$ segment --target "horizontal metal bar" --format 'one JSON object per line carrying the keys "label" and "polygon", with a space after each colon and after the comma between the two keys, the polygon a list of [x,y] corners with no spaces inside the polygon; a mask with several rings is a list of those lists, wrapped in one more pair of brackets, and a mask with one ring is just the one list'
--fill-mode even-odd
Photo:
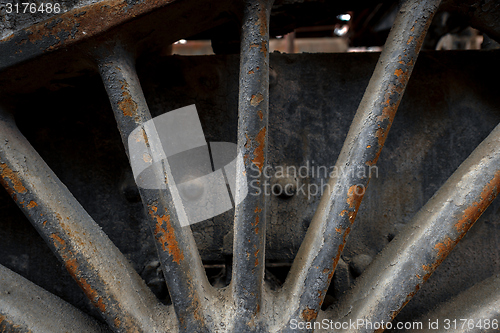
{"label": "horizontal metal bar", "polygon": [[[4,91],[15,94],[50,85],[53,80],[84,75],[93,70],[93,65],[89,58],[89,51],[115,38],[119,35],[142,51],[153,52],[182,38],[187,38],[225,23],[231,20],[234,2],[230,0],[205,1],[185,0],[133,1],[125,0],[103,0],[53,16],[47,20],[15,32],[0,41],[0,84]],[[24,80],[28,75],[32,80]]]}
{"label": "horizontal metal bar", "polygon": [[139,16],[170,4],[173,0],[163,0],[152,2],[132,2],[124,0],[105,0],[82,7],[74,9],[27,28],[18,31],[0,41],[0,71],[27,60],[37,57],[47,52],[71,46],[79,42],[93,38],[105,32]]}
{"label": "horizontal metal bar", "polygon": [[371,79],[360,104],[336,164],[338,172],[336,176],[330,179],[327,189],[323,195],[304,240],[300,248],[282,291],[282,303],[287,304],[282,330],[286,332],[290,331],[290,320],[294,320],[311,322],[315,320],[329,285],[369,182],[372,170],[378,159],[411,74],[429,25],[439,5],[440,0],[424,1],[409,0],[403,3]]}
{"label": "horizontal metal bar", "polygon": [[[207,317],[215,317],[215,314],[210,315],[215,309],[207,304],[213,297],[215,291],[208,281],[190,226],[183,227],[180,222],[181,217],[174,204],[174,193],[169,189],[168,163],[164,160],[160,163],[155,163],[152,167],[157,167],[156,188],[152,190],[138,187],[153,235],[170,295],[178,318],[180,330],[184,332],[204,332],[208,330]],[[145,129],[145,123],[152,119],[135,70],[133,57],[119,45],[113,48],[99,50],[99,68],[122,138],[127,153],[130,158],[129,143],[129,137],[133,130],[140,128],[140,135],[136,138],[145,144],[149,150],[147,154],[152,160],[155,156],[152,151],[151,145],[154,140]]]}
{"label": "horizontal metal bar", "polygon": [[[355,286],[328,317],[341,321],[358,320],[368,320],[372,322],[391,321],[411,299],[486,209],[499,193],[500,189],[500,125],[498,125],[486,139],[478,146],[428,202],[415,216],[406,228],[391,241],[358,279]],[[367,332],[371,330],[361,328],[350,332]]]}
{"label": "horizontal metal bar", "polygon": [[266,180],[262,171],[267,162],[268,123],[269,105],[269,20],[273,0],[245,0],[244,5],[240,59],[238,142],[238,155],[243,157],[243,163],[238,163],[236,171],[236,203],[234,227],[233,271],[231,284],[232,294],[236,308],[235,327],[234,332],[255,332],[262,323],[258,323],[262,306],[262,297],[265,265],[266,201],[264,188]]}
{"label": "horizontal metal bar", "polygon": [[422,328],[403,331],[410,333],[415,333],[419,332],[426,333],[434,332],[439,333],[443,333],[452,331],[456,333],[492,332],[500,329],[500,275],[494,275],[463,292],[449,301],[441,305],[436,309],[418,321],[423,323]]}
{"label": "horizontal metal bar", "polygon": [[91,333],[98,333],[111,332],[105,326],[97,321],[51,293],[34,284],[28,280],[5,267],[0,264],[0,332],[7,332],[60,333],[74,332]]}
{"label": "horizontal metal bar", "polygon": [[10,115],[0,108],[0,182],[7,190],[19,207],[24,213],[81,288],[109,325],[118,333],[133,330],[139,332],[160,332],[159,321],[169,319],[166,307],[158,301],[128,261],[93,220],[19,131]]}

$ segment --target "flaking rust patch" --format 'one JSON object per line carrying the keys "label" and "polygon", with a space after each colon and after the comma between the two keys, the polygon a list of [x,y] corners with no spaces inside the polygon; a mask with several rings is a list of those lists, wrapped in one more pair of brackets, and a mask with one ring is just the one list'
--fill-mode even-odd
{"label": "flaking rust patch", "polygon": [[349,208],[353,208],[358,209],[362,199],[363,195],[358,193],[358,188],[362,189],[361,190],[361,193],[364,193],[363,188],[357,185],[353,185],[348,189],[347,198],[347,203],[349,204]]}
{"label": "flaking rust patch", "polygon": [[307,308],[303,310],[302,315],[302,316],[305,321],[310,322],[316,319],[318,314],[319,313],[315,310],[308,307],[305,307]]}
{"label": "flaking rust patch", "polygon": [[122,92],[122,99],[118,104],[119,109],[121,110],[124,116],[133,117],[134,117],[135,114],[137,110],[137,103],[133,100],[131,95],[128,89],[129,87],[128,83],[125,81],[120,81],[121,85],[122,84],[121,88]]}
{"label": "flaking rust patch", "polygon": [[480,200],[471,204],[464,212],[462,216],[455,226],[458,232],[463,233],[467,232],[472,225],[482,214],[493,200],[498,195],[500,184],[500,170],[495,173],[495,175],[493,178],[483,189],[480,195]]}
{"label": "flaking rust patch", "polygon": [[434,248],[438,251],[437,256],[438,261],[441,260],[441,261],[445,259],[448,254],[450,253],[454,246],[455,246],[456,242],[452,241],[448,236],[442,243],[437,243]]}
{"label": "flaking rust patch", "polygon": [[266,131],[266,127],[263,127],[258,134],[256,138],[257,146],[254,151],[254,158],[252,161],[259,169],[260,173],[262,170],[264,163],[264,151],[265,145]]}
{"label": "flaking rust patch", "polygon": [[31,209],[39,205],[34,201],[30,201],[26,207],[29,209]]}
{"label": "flaking rust patch", "polygon": [[263,95],[260,93],[256,94],[258,95],[252,95],[251,98],[250,104],[253,106],[258,106],[264,99]]}
{"label": "flaking rust patch", "polygon": [[[10,195],[13,195],[14,193],[18,193],[22,194],[27,193],[27,190],[23,185],[21,181],[17,176],[15,172],[6,165],[8,164],[2,163],[0,166],[1,184],[6,188]],[[10,181],[11,185],[5,180],[7,179],[11,180]]]}
{"label": "flaking rust patch", "polygon": [[[171,224],[170,219],[170,215],[165,214],[160,216],[156,214],[158,208],[154,207],[150,209],[150,214],[156,221],[156,226],[155,224],[154,235],[158,242],[159,241],[164,251],[168,251],[169,255],[173,258],[172,260],[178,264],[183,260],[184,260],[184,256],[181,250],[180,250],[178,242],[175,236],[175,232]],[[165,229],[163,226],[165,223]]]}

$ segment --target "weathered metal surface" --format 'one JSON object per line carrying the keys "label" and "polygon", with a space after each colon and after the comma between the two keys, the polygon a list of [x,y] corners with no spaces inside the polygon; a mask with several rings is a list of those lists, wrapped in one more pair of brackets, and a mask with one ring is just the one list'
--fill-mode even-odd
{"label": "weathered metal surface", "polygon": [[403,4],[357,112],[336,163],[338,173],[333,175],[321,200],[283,288],[282,302],[287,304],[286,320],[282,323],[284,332],[291,331],[290,321],[314,322],[325,297],[348,236],[371,177],[372,168],[378,160],[415,63],[425,35],[440,1],[427,1],[423,3],[408,1]]}
{"label": "weathered metal surface", "polygon": [[153,319],[157,317],[168,318],[166,309],[154,296],[118,249],[114,245],[47,165],[18,130],[11,115],[4,110],[0,110],[0,177],[0,182],[59,259],[65,265],[66,269],[110,326],[117,332],[133,330],[143,332],[160,331]]}
{"label": "weathered metal surface", "polygon": [[[157,302],[119,253],[16,129],[10,119],[1,123],[6,144],[0,149],[0,160],[5,159],[2,182],[37,228],[43,231],[46,222],[51,231],[42,234],[114,331],[161,331],[165,329],[186,332],[247,332],[290,331],[290,320],[313,322],[319,314],[338,320],[338,315],[322,314],[319,309],[328,291],[328,287],[369,181],[370,169],[377,161],[405,89],[423,39],[438,1],[430,1],[425,4],[408,1],[402,10],[363,99],[337,163],[340,176],[334,177],[313,221],[309,227],[310,216],[315,208],[310,199],[300,201],[305,208],[302,212],[291,204],[300,189],[293,176],[273,180],[278,184],[291,186],[295,192],[285,196],[250,195],[235,211],[235,228],[233,233],[217,225],[231,221],[231,212],[195,228],[202,245],[212,242],[216,252],[231,256],[230,241],[234,234],[234,266],[225,258],[229,272],[233,268],[232,286],[218,291],[208,283],[191,229],[181,228],[169,191],[140,190],[149,223],[177,317]],[[68,55],[80,51],[84,58],[98,57],[99,69],[126,147],[130,131],[152,118],[133,65],[134,57],[149,45],[173,38],[181,33],[192,34],[197,28],[186,31],[176,28],[164,39],[154,37],[168,30],[164,27],[148,35],[160,16],[156,11],[147,18],[157,18],[134,32],[135,25],[118,22],[120,39],[113,35],[118,29],[112,29],[100,38],[98,28],[89,44],[77,38],[78,29],[73,29],[76,41],[68,40],[68,31],[44,27],[51,31],[46,42],[50,42],[53,32],[68,43]],[[240,188],[244,181],[251,183],[257,178],[260,189],[265,191],[265,175],[254,176],[256,166],[260,173],[266,164],[267,139],[272,125],[268,123],[269,81],[268,28],[271,2],[248,1],[244,10],[239,102],[238,145],[247,163],[238,170]],[[476,206],[451,207],[466,215],[463,229],[443,234],[447,237],[431,245],[419,239],[425,254],[417,260],[427,260],[422,266],[424,273],[415,276],[426,280],[494,198],[499,190],[496,182],[478,194],[479,189],[463,187],[455,199],[467,202],[469,191],[478,195]],[[290,241],[271,239],[278,257],[292,259],[307,227],[309,231],[289,279],[279,296],[264,286],[265,218],[270,215],[283,221],[285,215],[302,220],[296,227],[287,222],[274,230],[275,235],[291,234],[293,228],[300,230]],[[230,94],[238,84],[231,85],[219,77],[221,70],[236,59],[226,58],[215,71],[207,71],[202,67],[186,69],[180,80],[171,79],[167,87],[184,84],[195,91],[187,93],[188,99],[221,99],[228,110]],[[361,306],[347,301],[354,313],[366,311],[375,319],[392,319],[412,295],[404,288],[415,285],[414,276],[405,279],[403,288],[390,290],[391,301]],[[362,253],[351,259],[345,256],[355,278],[370,262],[372,256]],[[289,200],[287,205],[297,216],[265,211],[266,204],[274,200]],[[236,121],[235,112],[225,114],[211,105],[212,114],[203,108],[201,118],[216,115],[208,123],[226,126],[226,122],[216,123],[216,117]],[[475,167],[487,170],[480,175],[474,169],[467,175],[482,178],[474,184],[479,186],[498,160],[475,163]],[[175,1],[180,7],[169,7],[174,18],[183,17],[195,2]],[[205,17],[212,24],[224,22],[225,3]],[[125,196],[131,203],[137,199],[135,186],[129,180]],[[295,58],[285,56],[280,69],[282,78]],[[271,87],[283,86],[274,67],[270,77]],[[68,70],[73,76],[75,68],[93,70],[92,60]],[[280,147],[272,147],[270,156],[290,156]],[[324,162],[328,165],[336,150],[329,144]],[[222,130],[222,135],[235,136],[235,123]],[[351,295],[363,290],[363,279],[375,268],[369,268]],[[351,277],[344,261],[342,270],[348,289]],[[432,237],[440,234],[440,224],[428,227]],[[123,273],[133,282],[116,286]],[[98,51],[88,52],[96,41],[105,43]],[[42,223],[37,214],[41,212],[53,216]],[[157,113],[172,108],[177,102],[169,101],[166,108],[159,107]],[[179,70],[175,62],[167,70],[169,75]],[[326,131],[331,131],[331,121],[320,122]],[[118,264],[103,262],[111,253]],[[299,121],[290,131],[309,124]],[[129,53],[117,41],[133,47]],[[82,227],[71,223],[83,217]],[[288,101],[294,87],[284,93]],[[181,104],[186,105],[186,99],[175,96]],[[295,110],[297,105],[288,105],[286,111]],[[64,14],[71,27],[73,17]],[[323,93],[329,93],[332,87],[325,85]],[[314,146],[303,142],[304,151]],[[400,254],[410,250],[401,245]],[[147,34],[149,42],[139,43]],[[206,256],[219,257],[205,250]],[[79,265],[78,270],[71,269],[75,262]],[[446,216],[444,221],[452,221],[453,217]],[[81,41],[76,49],[70,45]],[[90,255],[93,249],[101,255]],[[153,262],[145,267],[158,267]],[[4,79],[12,72],[4,71]],[[166,168],[158,171],[165,176]],[[286,206],[275,202],[277,208]],[[216,234],[215,227],[224,232]],[[159,75],[161,82],[167,75]],[[37,81],[30,86],[44,84]],[[306,135],[302,141],[311,139]],[[297,160],[289,159],[293,165]]]}
{"label": "weathered metal surface", "polygon": [[[206,332],[211,323],[206,320],[215,309],[207,303],[209,298],[213,298],[213,288],[208,282],[191,229],[180,224],[180,219],[173,202],[173,194],[168,188],[168,183],[174,181],[168,179],[165,160],[159,166],[158,174],[165,176],[158,178],[158,189],[150,189],[138,188],[148,217],[169,292],[179,323],[180,332]],[[154,141],[149,137],[144,125],[151,117],[137,76],[135,72],[133,57],[118,45],[109,54],[105,48],[99,56],[99,68],[122,138],[123,143],[129,154],[129,136],[136,127],[141,126],[142,136],[136,140],[143,140],[147,143]],[[153,153],[149,145],[149,158],[154,159]],[[162,189],[162,183],[166,188]]]}
{"label": "weathered metal surface", "polygon": [[43,333],[47,332],[60,333],[72,332],[93,333],[99,333],[110,332],[105,326],[53,294],[41,288],[19,275],[0,265],[0,288],[2,295],[0,299],[0,332],[24,332]]}
{"label": "weathered metal surface", "polygon": [[[500,98],[486,78],[500,73],[500,68],[494,61],[498,56],[498,51],[478,52],[425,52],[421,54],[378,164],[378,177],[372,179],[342,257],[349,266],[350,279],[356,280],[353,269],[359,255],[375,256],[408,222],[414,214],[500,120]],[[106,94],[98,77],[93,76],[75,80],[61,81],[67,88],[52,92],[41,90],[38,94],[18,96],[16,123],[64,183],[126,256],[148,284],[153,283],[146,267],[156,259],[156,252],[142,203],[136,201],[133,188],[128,182],[130,171]],[[272,69],[270,99],[269,164],[275,167],[291,164],[297,168],[309,164],[330,166],[341,148],[349,125],[378,58],[378,54],[287,55],[271,54]],[[211,56],[207,57],[166,57],[140,66],[139,76],[153,117],[194,102],[197,106],[208,141],[236,142],[238,91],[238,57]],[[497,201],[480,219],[465,238],[396,319],[410,320],[429,311],[431,307],[495,273],[500,272],[497,233],[499,222]],[[47,252],[42,241],[30,228],[6,194],[1,192],[3,227],[0,232],[1,263],[88,312],[73,284]],[[293,259],[319,201],[319,194],[306,189],[325,184],[325,175],[309,169],[307,176],[299,179],[299,189],[293,197],[268,196],[267,260],[284,262]],[[232,210],[220,216],[192,226],[203,260],[224,263],[224,239],[232,239]],[[347,286],[336,294],[332,287],[327,294],[336,299]],[[69,113],[68,105],[74,105]],[[335,119],[334,123],[324,119]]]}
{"label": "weathered metal surface", "polygon": [[265,263],[266,207],[264,187],[267,180],[263,172],[267,162],[268,121],[269,113],[269,20],[273,0],[244,0],[244,9],[241,44],[238,116],[238,152],[243,158],[243,165],[238,162],[236,170],[236,187],[235,202],[240,202],[241,196],[245,195],[244,189],[248,187],[248,195],[235,208],[233,258],[233,270],[231,286],[235,309],[234,332],[256,332],[265,331],[266,324],[261,319]]}
{"label": "weathered metal surface", "polygon": [[[467,333],[494,331],[500,327],[500,275],[495,275],[470,288],[431,312],[426,316],[418,320],[427,324],[420,329],[408,330],[404,332],[421,332],[425,333],[434,332],[443,333],[451,330],[458,333],[463,332],[469,332]],[[433,323],[432,328],[427,323]]]}
{"label": "weathered metal surface", "polygon": [[117,35],[124,36],[128,43],[135,46],[139,53],[145,51],[154,52],[182,38],[196,34],[227,22],[234,13],[234,2],[226,0],[200,2],[188,0],[128,1],[121,0],[105,0],[74,9],[18,31],[0,41],[0,82],[8,82],[12,91],[30,91],[33,87],[33,76],[46,86],[51,85],[51,79],[59,79],[79,76],[94,70],[92,61],[91,50],[109,40],[113,40]]}
{"label": "weathered metal surface", "polygon": [[[403,307],[407,304],[456,245],[496,197],[500,190],[500,124],[492,132],[473,152],[413,219],[406,229],[389,244],[363,274],[356,285],[342,301],[332,315],[339,321],[362,320],[378,323],[392,321]],[[351,332],[367,332],[376,330],[363,327],[363,328],[345,330]]]}

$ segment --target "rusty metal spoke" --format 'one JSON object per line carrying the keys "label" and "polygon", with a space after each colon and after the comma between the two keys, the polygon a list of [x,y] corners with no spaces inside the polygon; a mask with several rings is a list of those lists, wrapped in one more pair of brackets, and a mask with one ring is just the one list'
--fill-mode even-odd
{"label": "rusty metal spoke", "polygon": [[[232,295],[236,306],[236,324],[235,331],[250,331],[250,327],[259,326],[256,322],[262,308],[262,297],[264,276],[265,258],[266,213],[264,187],[265,178],[263,172],[267,159],[269,92],[269,21],[273,0],[246,0],[244,4],[244,12],[242,30],[240,61],[238,141],[238,154],[243,157],[244,162],[237,165],[236,186],[236,202],[242,202],[236,205],[235,213],[234,228],[233,272],[231,284]],[[245,192],[248,186],[248,196]]]}
{"label": "rusty metal spoke", "polygon": [[284,317],[283,331],[289,331],[288,322],[293,319],[310,322],[315,320],[324,298],[370,179],[371,168],[375,166],[386,139],[394,117],[401,100],[428,28],[440,2],[439,0],[429,1],[405,1],[400,10],[368,86],[356,114],[336,164],[337,174],[330,179],[327,190],[322,198],[283,288],[283,303],[288,305],[287,313]]}
{"label": "rusty metal spoke", "polygon": [[150,332],[158,329],[153,318],[166,316],[165,307],[158,302],[152,293],[122,254],[109,239],[47,165],[17,128],[12,117],[4,111],[0,110],[0,181],[52,250],[65,265],[68,271],[91,301],[98,309],[109,325],[117,331],[136,330],[140,332]]}
{"label": "rusty metal spoke", "polygon": [[495,198],[500,190],[500,125],[498,125],[486,139],[482,142],[417,214],[403,232],[397,236],[381,253],[362,275],[360,279],[332,316],[343,321],[362,319],[378,322],[392,320],[427,280]]}
{"label": "rusty metal spoke", "polygon": [[[426,333],[431,332],[442,333],[452,331],[458,333],[466,332],[468,333],[494,331],[500,321],[500,275],[494,275],[463,292],[449,301],[443,304],[420,320],[419,321],[426,324],[420,329],[416,329],[404,331],[414,333],[419,332]],[[431,329],[428,324],[430,322],[435,323],[437,319],[437,324]],[[454,318],[458,321],[455,327]]]}
{"label": "rusty metal spoke", "polygon": [[0,300],[0,332],[41,332],[64,333],[69,332],[98,333],[109,332],[108,329],[91,317],[83,313],[79,310],[51,293],[41,288],[5,267],[0,264],[0,292],[3,296]]}
{"label": "rusty metal spoke", "polygon": [[[207,312],[213,311],[213,307],[207,305],[215,290],[209,283],[190,227],[181,225],[179,212],[174,205],[174,197],[176,193],[169,188],[169,174],[168,163],[164,160],[153,165],[157,174],[157,189],[146,189],[139,187],[141,196],[150,224],[170,295],[179,321],[180,329],[187,332],[203,332],[207,330]],[[127,152],[130,156],[129,143],[129,136],[133,130],[139,127],[140,131],[136,139],[143,142],[149,148],[148,157],[154,159],[154,154],[151,147],[153,140],[145,128],[145,123],[151,119],[151,115],[144,97],[134,66],[134,61],[130,54],[117,45],[109,55],[104,48],[99,61],[99,69]]]}

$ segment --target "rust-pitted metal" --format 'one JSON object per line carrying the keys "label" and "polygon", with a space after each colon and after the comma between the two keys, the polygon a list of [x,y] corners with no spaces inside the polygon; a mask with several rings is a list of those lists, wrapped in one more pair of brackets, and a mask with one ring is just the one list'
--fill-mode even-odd
{"label": "rust-pitted metal", "polygon": [[[428,314],[423,318],[419,319],[422,323],[438,322],[437,327],[430,328],[429,325],[424,325],[422,329],[404,331],[414,333],[419,332],[428,333],[432,332],[443,333],[452,330],[458,333],[476,333],[494,331],[500,320],[500,275],[497,274],[477,284],[450,300],[441,305],[435,310]],[[457,324],[454,323],[454,319],[457,319]]]}
{"label": "rust-pitted metal", "polygon": [[323,196],[283,288],[282,302],[289,305],[284,320],[282,329],[285,333],[291,330],[289,324],[290,320],[307,321],[314,321],[323,301],[337,264],[344,247],[370,178],[370,168],[374,167],[378,159],[410,76],[427,30],[440,2],[435,0],[422,2],[407,1],[403,3],[363,98],[354,119],[336,164],[339,171],[329,182],[329,186]]}
{"label": "rust-pitted metal", "polygon": [[50,19],[14,33],[0,41],[0,55],[2,62],[0,69],[8,67],[47,52],[68,47],[82,41],[94,38],[107,31],[154,10],[168,5],[176,0],[163,0],[136,2],[121,0],[102,1],[79,8],[74,9]]}
{"label": "rust-pitted metal", "polygon": [[[200,2],[195,0],[162,0],[148,1],[104,0],[60,14],[27,28],[17,31],[0,41],[0,85],[5,84],[4,89],[12,93],[18,93],[22,91],[32,91],[38,87],[51,85],[54,80],[82,75],[94,71],[91,53],[96,47],[120,36],[140,52],[157,50],[182,38],[194,35],[227,22],[233,14],[235,3],[229,0],[224,0]],[[37,77],[37,80],[25,80],[26,77]]]}
{"label": "rust-pitted metal", "polygon": [[64,333],[68,332],[99,333],[110,332],[103,325],[66,302],[34,284],[3,266],[0,265],[0,289],[2,293],[0,300],[0,332],[43,332]]}
{"label": "rust-pitted metal", "polygon": [[71,194],[36,152],[16,127],[13,120],[4,110],[0,112],[0,164],[2,168],[0,175],[2,182],[12,197],[72,276],[109,325],[119,332],[135,331],[140,332],[161,332],[153,318],[168,318],[167,310],[154,296],[126,259]]}
{"label": "rust-pitted metal", "polygon": [[231,284],[232,297],[235,306],[234,317],[234,331],[257,332],[264,330],[266,325],[262,320],[265,256],[266,214],[264,187],[267,180],[262,171],[266,164],[267,149],[269,101],[269,20],[273,0],[244,0],[244,10],[242,30],[240,61],[240,81],[238,113],[238,153],[243,156],[243,165],[238,164],[236,171],[236,202],[240,202],[240,196],[244,195],[243,187],[248,186],[248,195],[235,209],[233,259],[233,272]]}
{"label": "rust-pitted metal", "polygon": [[[393,240],[381,253],[361,277],[355,287],[334,311],[334,318],[344,320],[365,319],[374,322],[391,321],[415,294],[447,256],[454,247],[465,235],[469,229],[496,197],[500,190],[500,124],[472,153],[413,219],[406,229]],[[348,332],[368,332],[367,328]]]}
{"label": "rust-pitted metal", "polygon": [[[214,291],[207,278],[190,227],[181,227],[180,219],[173,203],[173,195],[170,190],[160,188],[168,188],[167,164],[163,163],[158,167],[157,173],[164,176],[158,178],[158,189],[139,189],[144,206],[146,210],[151,229],[156,241],[156,246],[168,288],[178,320],[180,332],[206,332],[210,324],[207,320],[215,309],[207,305],[209,300],[213,298]],[[133,57],[120,46],[116,46],[110,53],[108,49],[100,49],[97,55],[101,76],[110,100],[122,139],[128,155],[129,154],[128,139],[133,130],[141,125],[143,137],[151,150],[144,125],[151,117],[147,104],[141,89],[139,80],[135,71]]]}
{"label": "rust-pitted metal", "polygon": [[[228,20],[226,10],[231,7],[231,14],[242,18],[242,35],[240,65],[238,149],[244,162],[237,166],[236,202],[241,201],[245,184],[249,187],[249,195],[235,208],[232,281],[228,288],[216,289],[208,282],[190,227],[181,227],[179,213],[173,205],[175,193],[165,190],[139,190],[159,256],[173,306],[162,306],[121,254],[73,197],[21,134],[7,113],[0,113],[0,181],[33,224],[114,332],[271,332],[312,331],[307,328],[295,330],[290,324],[292,320],[310,323],[326,318],[340,321],[366,319],[376,322],[392,320],[440,264],[498,194],[500,183],[500,126],[495,130],[423,209],[406,232],[398,236],[366,272],[335,312],[320,310],[370,179],[371,168],[375,167],[397,111],[427,30],[440,0],[404,1],[380,59],[359,108],[337,162],[338,174],[332,178],[285,284],[277,293],[264,286],[266,218],[265,175],[269,129],[269,30],[272,0],[244,0],[235,5],[223,0],[212,6],[210,2],[203,2],[203,10],[195,7],[199,2],[183,0],[139,2],[116,0],[108,0],[77,9],[18,32],[0,42],[0,72],[50,52],[65,51],[87,61],[78,68],[92,69],[95,61],[107,92],[126,151],[129,135],[139,127],[145,144],[151,150],[142,157],[147,163],[153,156],[145,127],[151,116],[134,67],[135,57],[149,45],[173,41]],[[43,322],[22,326],[30,315],[12,316],[19,304],[5,302],[3,296],[0,300],[0,329],[4,331],[58,332]],[[65,317],[57,328],[72,331],[100,331],[100,327],[62,301],[47,297]],[[168,188],[170,171],[167,163],[156,163],[159,188]],[[22,288],[34,293],[44,293],[24,280]],[[39,314],[40,301],[31,303],[30,313]],[[15,276],[0,267],[0,279]],[[195,28],[186,17],[192,20],[203,17]],[[499,6],[485,2],[494,12]],[[145,24],[145,17],[153,17],[152,23]],[[169,17],[182,18],[179,24]],[[132,24],[142,19],[144,26]],[[486,305],[497,306],[493,301]]]}

